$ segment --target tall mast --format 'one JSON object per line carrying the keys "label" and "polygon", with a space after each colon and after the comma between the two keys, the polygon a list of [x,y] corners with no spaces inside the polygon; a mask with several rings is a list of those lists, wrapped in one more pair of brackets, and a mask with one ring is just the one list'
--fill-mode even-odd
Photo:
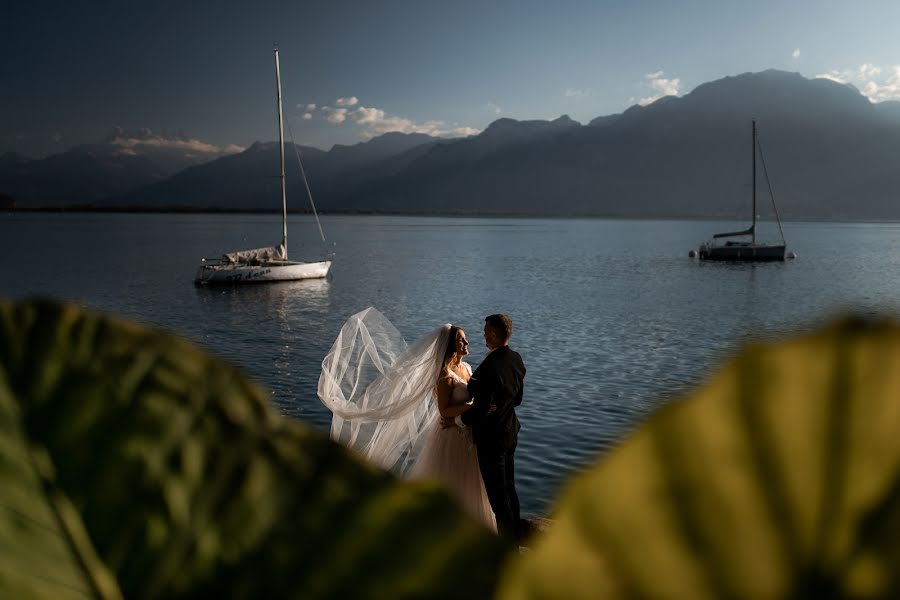
{"label": "tall mast", "polygon": [[283,235],[284,259],[287,260],[287,239],[286,216],[286,191],[285,172],[284,149],[283,126],[282,103],[280,73],[279,55],[277,45],[274,49],[275,58],[276,78],[279,132],[280,168],[281,191],[282,199]]}
{"label": "tall mast", "polygon": [[755,237],[756,215],[757,211],[756,204],[756,128],[756,122],[754,118],[752,122],[752,203],[753,212],[752,213],[752,224],[751,228],[752,242],[755,246]]}

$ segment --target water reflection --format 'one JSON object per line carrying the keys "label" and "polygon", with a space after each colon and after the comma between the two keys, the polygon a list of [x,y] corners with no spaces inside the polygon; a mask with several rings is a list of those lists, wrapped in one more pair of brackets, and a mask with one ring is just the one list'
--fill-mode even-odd
{"label": "water reflection", "polygon": [[272,307],[274,311],[285,317],[290,313],[292,305],[302,305],[306,307],[322,307],[327,305],[330,282],[327,278],[237,286],[207,287],[195,286],[197,300],[207,308],[214,310],[266,309]]}
{"label": "water reflection", "polygon": [[[843,309],[900,311],[900,224],[791,224],[786,234],[799,259],[790,263],[748,266],[701,263],[688,259],[685,251],[717,229],[739,228],[743,224],[661,221],[330,216],[322,224],[341,250],[333,269],[334,279],[279,283],[223,289],[198,289],[190,284],[197,258],[245,236],[248,242],[270,240],[274,216],[222,215],[84,215],[19,214],[0,222],[0,250],[17,257],[28,247],[12,276],[0,280],[0,294],[14,298],[38,294],[63,298],[177,332],[239,367],[264,386],[284,413],[299,416],[327,431],[331,416],[315,396],[321,362],[347,317],[370,305],[380,308],[410,341],[448,320],[464,326],[474,340],[470,361],[476,365],[485,354],[478,335],[484,315],[501,310],[514,316],[514,345],[529,366],[517,463],[523,512],[543,512],[562,479],[614,443],[661,404],[704,380],[750,336],[756,338],[817,324],[823,317]],[[51,240],[35,247],[33,239]],[[109,256],[109,246],[122,250]]]}
{"label": "water reflection", "polygon": [[215,320],[205,330],[205,342],[213,351],[247,370],[271,392],[273,402],[286,414],[303,417],[321,423],[325,415],[305,411],[311,404],[308,397],[315,394],[318,372],[303,367],[322,361],[321,341],[317,330],[329,311],[331,283],[327,278],[287,282],[217,288],[197,288],[196,296],[204,312]]}

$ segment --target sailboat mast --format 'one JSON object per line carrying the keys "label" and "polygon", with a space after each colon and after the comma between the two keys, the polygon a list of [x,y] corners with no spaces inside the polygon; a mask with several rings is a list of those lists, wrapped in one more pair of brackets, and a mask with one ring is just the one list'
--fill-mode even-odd
{"label": "sailboat mast", "polygon": [[283,235],[284,259],[287,260],[287,239],[286,216],[286,192],[285,171],[284,148],[282,101],[279,56],[277,47],[274,47],[276,75],[277,98],[278,112],[279,134],[280,166],[281,193],[282,199]]}
{"label": "sailboat mast", "polygon": [[752,242],[755,246],[755,234],[757,209],[756,204],[756,132],[756,122],[754,118],[752,121],[752,201],[752,224],[751,228]]}

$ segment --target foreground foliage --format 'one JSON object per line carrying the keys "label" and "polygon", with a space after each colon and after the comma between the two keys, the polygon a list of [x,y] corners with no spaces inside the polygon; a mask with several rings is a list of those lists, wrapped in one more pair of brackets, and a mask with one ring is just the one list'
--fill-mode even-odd
{"label": "foreground foliage", "polygon": [[611,597],[683,598],[900,598],[900,327],[848,320],[818,332],[777,344],[752,346],[691,397],[667,406],[602,462],[576,479],[565,493],[556,511],[557,523],[532,553],[524,556],[504,575],[502,598],[588,598]]}
{"label": "foreground foliage", "polygon": [[365,464],[309,426],[281,417],[268,403],[265,394],[235,370],[174,336],[62,304],[34,302],[0,305],[0,598],[164,598],[485,597],[491,594],[505,553],[496,538],[462,515],[443,491],[425,484],[403,483]]}
{"label": "foreground foliage", "polygon": [[571,482],[554,513],[555,523],[531,551],[503,566],[504,551],[497,539],[459,513],[445,493],[428,485],[405,483],[368,466],[312,428],[280,416],[267,404],[266,395],[235,370],[174,336],[65,305],[35,302],[0,305],[0,598],[320,598],[489,597],[499,574],[501,598],[678,598],[900,598],[900,327],[852,320],[778,344],[752,346],[689,398],[668,404],[608,456]]}

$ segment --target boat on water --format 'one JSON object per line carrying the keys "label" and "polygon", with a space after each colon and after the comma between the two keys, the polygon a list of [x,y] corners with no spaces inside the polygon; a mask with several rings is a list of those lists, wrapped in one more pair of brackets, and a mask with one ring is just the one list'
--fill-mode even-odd
{"label": "boat on water", "polygon": [[[220,258],[202,259],[194,280],[195,285],[229,285],[325,278],[328,274],[332,263],[330,255],[320,262],[302,262],[289,260],[287,248],[286,195],[283,118],[279,56],[277,46],[274,50],[279,134],[281,195],[282,203],[282,242],[276,246],[225,253]],[[326,241],[321,228],[303,168],[300,161],[300,168],[322,241]]]}
{"label": "boat on water", "polygon": [[[700,260],[713,261],[758,262],[784,261],[786,256],[786,243],[768,175],[757,134],[756,120],[752,119],[752,224],[747,230],[715,234],[712,240],[701,245],[697,253]],[[757,170],[757,152],[762,159],[763,168],[781,239],[781,243],[765,243],[757,240],[757,196],[756,192]],[[743,238],[734,240],[726,238]],[[794,256],[789,254],[790,259]]]}

